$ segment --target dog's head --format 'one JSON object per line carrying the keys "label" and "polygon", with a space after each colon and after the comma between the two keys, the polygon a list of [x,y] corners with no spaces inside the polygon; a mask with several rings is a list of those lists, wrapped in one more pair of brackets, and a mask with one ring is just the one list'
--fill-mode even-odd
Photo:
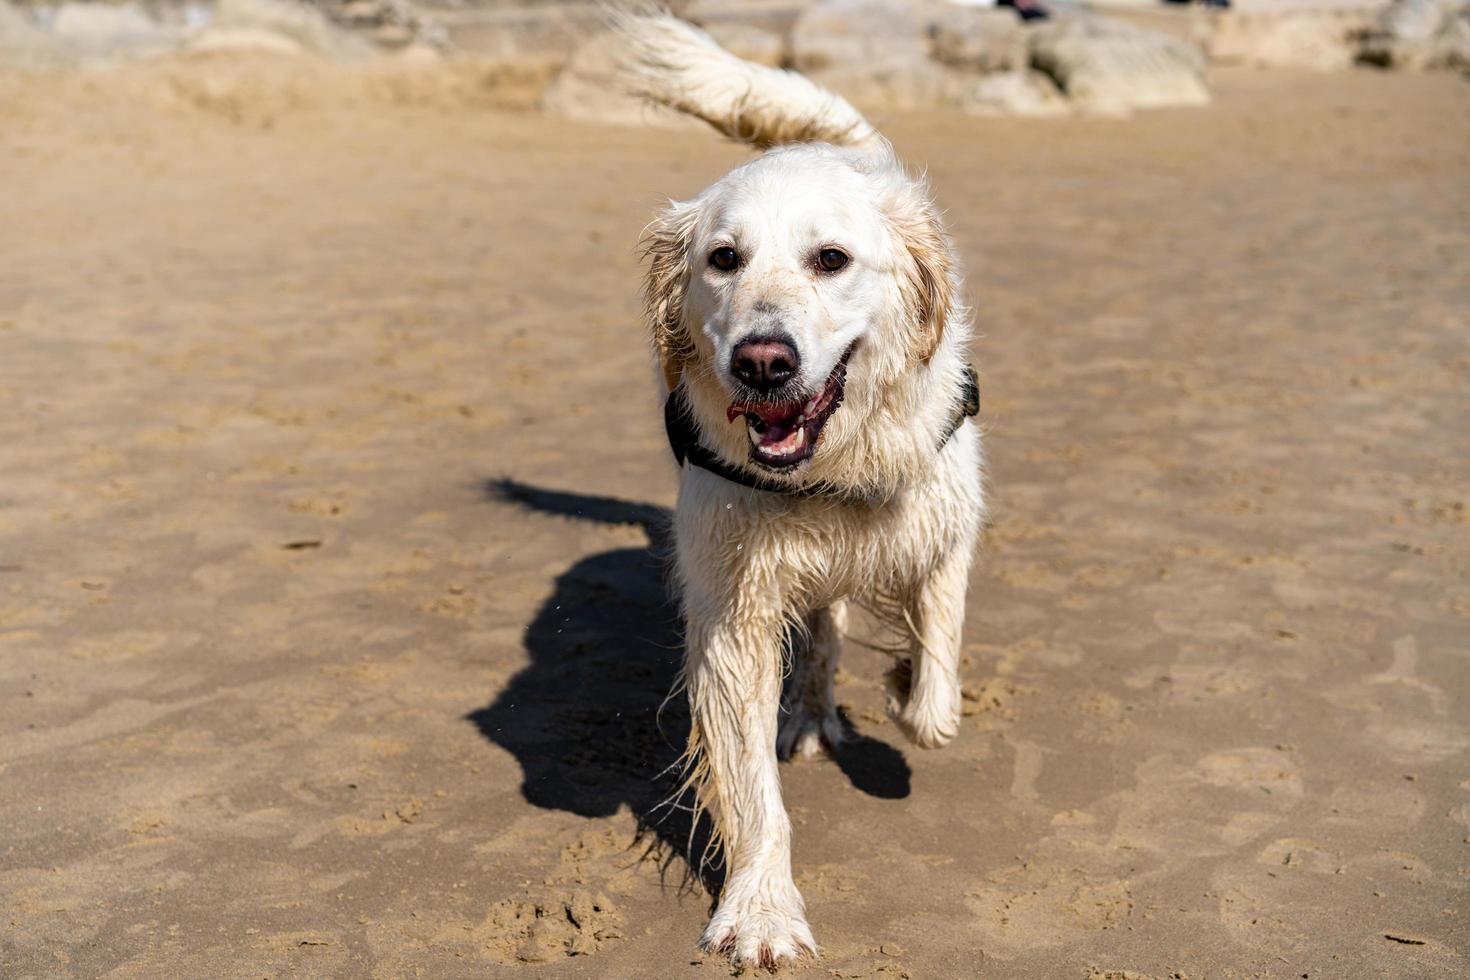
{"label": "dog's head", "polygon": [[[770,472],[790,474],[843,438],[844,425],[828,425],[843,404],[861,418],[889,386],[929,360],[941,342],[956,290],[953,252],[923,185],[907,176],[891,157],[866,155],[818,144],[776,150],[735,170],[690,201],[673,204],[651,225],[645,248],[650,258],[646,287],[647,310],[656,350],[669,388],[684,380],[702,430],[711,434],[744,421],[749,461]],[[727,452],[737,444],[723,437],[714,441]]]}

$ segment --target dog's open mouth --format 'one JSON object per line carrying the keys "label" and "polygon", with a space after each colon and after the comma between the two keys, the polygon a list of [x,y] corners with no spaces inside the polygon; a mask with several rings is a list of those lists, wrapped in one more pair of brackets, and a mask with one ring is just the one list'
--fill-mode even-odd
{"label": "dog's open mouth", "polygon": [[730,405],[726,413],[730,422],[743,415],[747,424],[747,432],[751,443],[750,460],[769,469],[786,470],[795,467],[813,455],[824,425],[841,403],[844,393],[847,365],[852,352],[850,347],[829,376],[821,391],[807,400],[737,402]]}

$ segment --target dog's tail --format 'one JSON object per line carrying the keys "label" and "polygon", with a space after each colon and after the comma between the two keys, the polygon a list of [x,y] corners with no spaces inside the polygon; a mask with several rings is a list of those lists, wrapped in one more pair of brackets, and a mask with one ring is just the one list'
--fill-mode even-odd
{"label": "dog's tail", "polygon": [[849,103],[801,75],[750,63],[719,47],[706,33],[666,13],[624,9],[610,11],[612,27],[624,37],[631,52],[623,71],[631,90],[651,101],[701,119],[729,137],[762,149],[789,143],[818,141],[867,150],[887,150],[888,143]]}

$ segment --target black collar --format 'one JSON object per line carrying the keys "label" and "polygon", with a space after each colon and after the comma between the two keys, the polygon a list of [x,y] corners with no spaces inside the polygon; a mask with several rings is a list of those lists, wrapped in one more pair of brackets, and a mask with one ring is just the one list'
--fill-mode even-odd
{"label": "black collar", "polygon": [[[802,497],[823,497],[836,498],[862,496],[846,489],[823,483],[795,486],[764,478],[731,465],[709,450],[699,440],[699,431],[685,400],[681,383],[669,393],[664,412],[667,436],[676,462],[682,466],[685,462],[713,473],[731,482],[756,490]],[[944,447],[967,418],[977,415],[980,407],[980,395],[977,376],[972,366],[966,364],[965,375],[950,424],[939,442],[939,449]]]}

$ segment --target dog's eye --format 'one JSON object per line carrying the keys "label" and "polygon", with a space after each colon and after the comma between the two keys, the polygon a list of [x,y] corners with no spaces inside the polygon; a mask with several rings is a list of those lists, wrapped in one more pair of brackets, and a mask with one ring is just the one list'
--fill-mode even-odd
{"label": "dog's eye", "polygon": [[818,253],[817,260],[818,268],[825,272],[837,272],[846,266],[850,260],[849,256],[839,249],[831,248],[825,248]]}
{"label": "dog's eye", "polygon": [[733,271],[739,264],[739,256],[733,247],[723,246],[712,251],[709,257],[709,264],[717,270],[725,272]]}

